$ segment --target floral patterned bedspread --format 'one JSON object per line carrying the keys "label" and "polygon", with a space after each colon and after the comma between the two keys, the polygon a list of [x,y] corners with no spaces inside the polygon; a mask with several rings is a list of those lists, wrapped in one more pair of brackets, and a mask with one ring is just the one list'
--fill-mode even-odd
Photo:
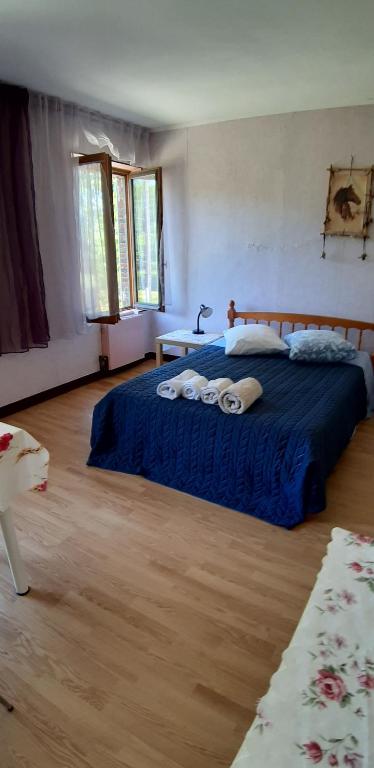
{"label": "floral patterned bedspread", "polygon": [[308,603],[288,649],[284,653],[279,669],[272,678],[268,692],[259,703],[256,717],[231,768],[306,768],[315,765],[325,768],[336,766],[343,768],[374,768],[374,539],[335,528],[320,572]]}
{"label": "floral patterned bedspread", "polygon": [[28,433],[22,429],[0,422],[0,510],[7,509],[13,497],[22,492],[28,490],[45,491],[47,486],[49,452]]}

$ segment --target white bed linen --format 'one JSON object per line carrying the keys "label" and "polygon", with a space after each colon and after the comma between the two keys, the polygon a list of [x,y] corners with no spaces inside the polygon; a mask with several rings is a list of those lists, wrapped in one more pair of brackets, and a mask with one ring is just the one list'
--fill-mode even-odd
{"label": "white bed linen", "polygon": [[374,414],[374,371],[370,355],[364,351],[359,351],[354,359],[345,362],[347,363],[361,367],[364,373],[368,399],[368,417]]}

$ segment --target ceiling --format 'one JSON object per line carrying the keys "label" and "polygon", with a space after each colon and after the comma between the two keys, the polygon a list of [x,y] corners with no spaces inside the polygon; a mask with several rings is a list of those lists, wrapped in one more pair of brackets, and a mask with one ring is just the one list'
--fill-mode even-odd
{"label": "ceiling", "polygon": [[374,103],[374,48],[373,44],[374,0],[219,0],[84,0],[0,0],[0,79],[20,84],[74,101],[155,129],[300,110]]}

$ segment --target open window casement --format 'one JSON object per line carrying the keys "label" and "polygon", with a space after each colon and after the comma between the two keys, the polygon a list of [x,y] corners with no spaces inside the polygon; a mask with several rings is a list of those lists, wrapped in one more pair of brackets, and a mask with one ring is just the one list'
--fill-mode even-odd
{"label": "open window casement", "polygon": [[129,174],[132,224],[133,253],[135,292],[135,305],[140,308],[163,309],[163,268],[162,239],[162,181],[161,168],[155,169],[146,169]]}
{"label": "open window casement", "polygon": [[112,167],[112,182],[114,209],[114,216],[117,262],[117,271],[119,298],[119,304],[120,312],[126,311],[134,308],[134,269],[132,253],[131,208],[129,175],[132,167],[124,163],[113,162]]}
{"label": "open window casement", "polygon": [[104,153],[79,157],[77,166],[78,184],[78,218],[80,238],[81,272],[82,290],[87,320],[91,322],[116,323],[119,318],[119,303],[113,199],[112,176],[112,165],[110,156]]}
{"label": "open window casement", "polygon": [[108,154],[101,153],[78,158],[78,197],[82,286],[82,290],[87,319],[91,322],[114,323],[120,318],[120,313],[135,307],[161,310],[163,303],[162,205],[161,169],[135,169],[127,164],[112,160]]}

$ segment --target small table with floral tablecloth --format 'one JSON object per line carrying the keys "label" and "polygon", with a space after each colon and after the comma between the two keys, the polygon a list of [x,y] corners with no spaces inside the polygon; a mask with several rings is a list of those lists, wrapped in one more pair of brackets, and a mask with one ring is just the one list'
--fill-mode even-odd
{"label": "small table with floral tablecloth", "polygon": [[16,591],[18,595],[25,595],[29,590],[25,570],[21,558],[12,518],[12,514],[9,506],[13,498],[18,494],[28,490],[45,491],[47,486],[49,455],[48,451],[29,434],[25,430],[0,422],[0,524]]}

